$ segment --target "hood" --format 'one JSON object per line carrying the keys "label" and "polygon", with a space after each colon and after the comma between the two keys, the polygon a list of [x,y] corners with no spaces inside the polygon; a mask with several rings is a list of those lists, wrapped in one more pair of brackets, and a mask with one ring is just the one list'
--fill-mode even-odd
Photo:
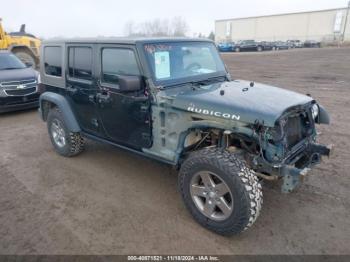
{"label": "hood", "polygon": [[250,82],[241,80],[235,80],[235,81],[219,83],[205,86],[194,90],[188,87],[182,87],[166,90],[167,95],[174,98],[172,106],[176,108],[197,113],[203,115],[207,115],[214,116],[226,119],[236,120],[248,123],[254,123],[258,121],[266,126],[274,126],[277,119],[285,112],[289,109],[305,105],[314,100],[311,97],[287,90],[271,86],[258,83],[254,83],[254,87],[250,87]]}
{"label": "hood", "polygon": [[36,78],[38,73],[33,69],[31,68],[24,68],[22,69],[2,70],[0,70],[0,83],[3,82],[15,81],[31,79]]}

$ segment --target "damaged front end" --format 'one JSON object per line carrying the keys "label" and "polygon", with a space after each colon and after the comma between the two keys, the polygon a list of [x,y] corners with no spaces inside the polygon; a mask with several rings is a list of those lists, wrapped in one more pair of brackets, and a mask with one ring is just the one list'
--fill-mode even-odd
{"label": "damaged front end", "polygon": [[332,150],[332,146],[321,145],[316,142],[317,133],[316,132],[315,124],[329,124],[329,116],[322,106],[318,105],[314,101],[306,105],[287,110],[276,122],[275,128],[265,127],[261,123],[256,123],[255,128],[259,141],[258,154],[251,154],[249,161],[253,169],[256,170],[258,176],[265,179],[272,180],[283,179],[282,192],[286,193],[290,192],[297,187],[300,182],[313,166],[320,163],[322,156],[329,156]]}

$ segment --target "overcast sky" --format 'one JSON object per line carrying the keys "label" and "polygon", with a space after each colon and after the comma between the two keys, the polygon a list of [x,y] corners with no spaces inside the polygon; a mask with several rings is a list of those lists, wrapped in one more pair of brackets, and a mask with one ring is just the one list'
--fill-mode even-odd
{"label": "overcast sky", "polygon": [[57,36],[72,37],[115,36],[122,36],[124,32],[124,26],[126,22],[131,21],[138,23],[158,18],[164,19],[176,16],[182,16],[190,26],[189,37],[199,32],[207,34],[214,29],[214,21],[220,19],[293,12],[327,9],[347,6],[348,0],[233,0],[143,0],[58,0],[54,1],[48,0],[9,0],[1,2],[0,16],[3,20],[3,25],[7,31],[17,31],[22,23],[27,24],[27,31],[41,37],[49,38]]}

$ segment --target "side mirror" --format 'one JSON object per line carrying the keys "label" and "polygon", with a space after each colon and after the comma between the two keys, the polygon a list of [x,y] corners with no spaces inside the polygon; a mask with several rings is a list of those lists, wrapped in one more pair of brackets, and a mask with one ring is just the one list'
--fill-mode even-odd
{"label": "side mirror", "polygon": [[142,86],[142,80],[141,76],[119,76],[118,79],[119,84],[119,88],[121,91],[125,91],[128,92],[141,90]]}
{"label": "side mirror", "polygon": [[27,68],[32,67],[33,67],[33,64],[30,62],[25,62],[26,67],[29,67]]}

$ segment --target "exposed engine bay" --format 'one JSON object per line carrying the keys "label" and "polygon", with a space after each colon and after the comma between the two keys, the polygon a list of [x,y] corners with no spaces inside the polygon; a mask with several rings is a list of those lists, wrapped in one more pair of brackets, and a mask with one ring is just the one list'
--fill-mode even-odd
{"label": "exposed engine bay", "polygon": [[318,164],[321,160],[322,155],[329,156],[331,148],[316,143],[316,131],[315,124],[320,122],[320,112],[319,107],[316,103],[308,105],[306,108],[297,108],[289,111],[280,117],[273,128],[269,127],[265,127],[262,123],[257,122],[248,126],[251,130],[250,134],[228,130],[212,129],[193,129],[187,136],[185,140],[185,152],[190,152],[201,148],[214,146],[233,151],[239,150],[243,158],[259,177],[269,180],[277,180],[282,177],[285,181],[281,191],[286,192],[290,192],[298,185],[299,177],[305,175],[313,165]]}

